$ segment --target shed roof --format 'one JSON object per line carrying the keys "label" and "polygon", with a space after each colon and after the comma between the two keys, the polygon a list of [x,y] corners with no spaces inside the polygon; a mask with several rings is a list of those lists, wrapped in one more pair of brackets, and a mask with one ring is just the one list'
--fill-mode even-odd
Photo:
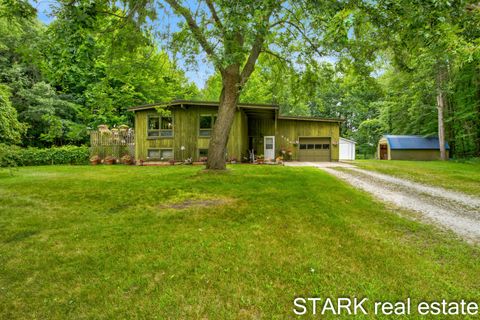
{"label": "shed roof", "polygon": [[[383,136],[388,140],[388,142],[390,149],[404,149],[411,150],[409,149],[432,150],[439,149],[439,141],[438,137],[425,137],[417,135],[387,135]],[[447,142],[445,142],[445,147],[448,151],[449,147]]]}
{"label": "shed roof", "polygon": [[[174,100],[169,102],[161,102],[130,107],[127,111],[133,111],[150,109],[154,109],[155,107],[166,106],[184,105],[201,106],[214,106],[218,107],[220,102],[212,101],[208,101],[186,100]],[[238,108],[254,108],[263,109],[278,110],[279,106],[274,104],[252,103],[238,103]]]}
{"label": "shed roof", "polygon": [[[204,106],[219,107],[219,101],[207,101],[185,100],[174,100],[169,102],[162,102],[135,106],[128,108],[128,111],[137,111],[153,109],[164,106]],[[278,114],[279,106],[274,104],[254,103],[238,103],[237,107],[244,110],[248,116],[263,117],[267,117],[274,118],[276,114]],[[278,115],[278,119],[281,120],[317,121],[324,122],[341,122],[345,121],[344,119],[328,118],[293,116],[286,116]]]}

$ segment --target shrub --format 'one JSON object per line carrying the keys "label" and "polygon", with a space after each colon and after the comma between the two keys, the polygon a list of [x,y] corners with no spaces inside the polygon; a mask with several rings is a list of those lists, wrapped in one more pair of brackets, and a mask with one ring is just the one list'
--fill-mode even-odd
{"label": "shrub", "polygon": [[0,167],[28,166],[60,164],[87,164],[89,160],[89,150],[87,146],[65,146],[42,149],[36,148],[21,148],[17,146],[9,146],[4,144],[0,144]]}

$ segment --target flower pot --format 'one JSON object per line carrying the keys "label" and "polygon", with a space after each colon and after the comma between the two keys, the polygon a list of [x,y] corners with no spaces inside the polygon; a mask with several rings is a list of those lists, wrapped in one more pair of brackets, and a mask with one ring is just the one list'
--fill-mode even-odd
{"label": "flower pot", "polygon": [[90,163],[92,165],[98,165],[100,162],[101,161],[95,160],[91,160]]}
{"label": "flower pot", "polygon": [[105,159],[104,162],[104,164],[109,165],[113,165],[115,163],[115,159]]}

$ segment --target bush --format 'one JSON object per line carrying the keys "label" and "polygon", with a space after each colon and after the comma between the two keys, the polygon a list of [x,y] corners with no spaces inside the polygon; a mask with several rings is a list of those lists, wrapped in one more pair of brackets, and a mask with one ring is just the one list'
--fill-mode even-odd
{"label": "bush", "polygon": [[87,164],[89,160],[89,149],[85,146],[67,146],[42,149],[36,148],[21,148],[17,146],[9,146],[4,144],[0,144],[0,167],[28,166],[60,164]]}

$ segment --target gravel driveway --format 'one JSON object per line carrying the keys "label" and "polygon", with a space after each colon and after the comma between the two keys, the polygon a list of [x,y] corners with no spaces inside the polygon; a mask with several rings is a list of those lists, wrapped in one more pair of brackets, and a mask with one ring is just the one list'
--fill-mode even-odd
{"label": "gravel driveway", "polygon": [[325,163],[301,163],[304,165],[316,167],[344,180],[354,186],[365,191],[370,193],[377,198],[383,201],[393,204],[398,207],[419,213],[422,221],[435,224],[453,231],[463,238],[471,242],[480,242],[480,198],[436,187],[428,186],[407,180],[361,169],[351,165],[329,165]]}

